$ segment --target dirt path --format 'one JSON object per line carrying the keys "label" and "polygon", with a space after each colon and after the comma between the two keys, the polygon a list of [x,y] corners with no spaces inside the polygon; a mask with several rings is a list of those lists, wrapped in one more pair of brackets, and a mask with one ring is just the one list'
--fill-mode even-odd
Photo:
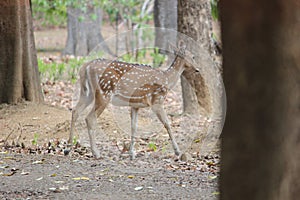
{"label": "dirt path", "polygon": [[[173,168],[166,168],[166,161],[162,161],[149,159],[148,162],[139,160],[132,162],[127,159],[120,162],[116,162],[109,160],[98,160],[83,158],[72,158],[64,156],[15,155],[5,154],[0,155],[1,165],[6,168],[1,170],[2,176],[0,176],[1,181],[0,194],[0,199],[104,199],[188,199],[217,199],[216,190],[217,180],[213,174],[201,172],[196,170],[183,170],[178,167],[180,163],[173,163]],[[161,167],[155,167],[158,163]]]}
{"label": "dirt path", "polygon": [[[172,151],[166,151],[162,145],[168,137],[161,137],[164,133],[150,135],[156,139],[141,136],[138,140],[138,158],[134,161],[130,161],[126,148],[126,134],[120,134],[120,129],[116,127],[112,114],[108,111],[99,119],[103,126],[103,133],[108,133],[107,137],[99,133],[98,147],[102,153],[102,158],[98,160],[93,159],[89,149],[82,146],[74,146],[72,151],[66,157],[63,153],[70,148],[65,144],[69,129],[70,110],[46,105],[37,105],[29,103],[24,103],[15,106],[1,105],[0,112],[0,185],[0,199],[7,199],[139,199],[216,199],[218,195],[217,183],[219,167],[219,159],[218,154],[206,157],[201,157],[195,153],[191,153],[192,157],[184,161],[180,161],[173,157]],[[155,151],[148,146],[150,141],[158,147]],[[173,124],[176,128],[176,117]],[[141,115],[142,123],[145,116]]]}

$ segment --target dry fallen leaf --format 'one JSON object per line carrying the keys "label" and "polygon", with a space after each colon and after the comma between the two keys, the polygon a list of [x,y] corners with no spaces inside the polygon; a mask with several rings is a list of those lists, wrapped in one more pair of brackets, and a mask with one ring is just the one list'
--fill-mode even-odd
{"label": "dry fallen leaf", "polygon": [[11,171],[14,172],[18,171],[20,169],[16,168],[12,168]]}
{"label": "dry fallen leaf", "polygon": [[59,188],[58,188],[53,187],[49,188],[49,190],[54,192],[57,193],[61,192],[61,189]]}
{"label": "dry fallen leaf", "polygon": [[131,179],[135,178],[135,176],[133,175],[128,175],[128,178]]}
{"label": "dry fallen leaf", "polygon": [[30,173],[28,172],[23,171],[22,170],[21,175],[28,175]]}
{"label": "dry fallen leaf", "polygon": [[135,187],[134,189],[135,191],[139,191],[143,190],[143,187],[141,186],[139,187]]}
{"label": "dry fallen leaf", "polygon": [[60,184],[60,183],[64,183],[64,181],[55,181],[55,183]]}
{"label": "dry fallen leaf", "polygon": [[4,157],[3,159],[17,160],[16,159],[16,158],[8,156],[9,157]]}
{"label": "dry fallen leaf", "polygon": [[58,188],[63,191],[65,190],[68,190],[70,188],[67,186],[63,186]]}
{"label": "dry fallen leaf", "polygon": [[44,162],[41,160],[36,160],[38,161],[35,161],[31,164],[42,164]]}
{"label": "dry fallen leaf", "polygon": [[17,172],[13,171],[12,172],[4,174],[1,175],[3,176],[11,176],[15,174]]}
{"label": "dry fallen leaf", "polygon": [[209,179],[212,180],[217,178],[217,176],[208,176]]}
{"label": "dry fallen leaf", "polygon": [[71,178],[74,180],[91,180],[87,177],[74,177],[76,178]]}

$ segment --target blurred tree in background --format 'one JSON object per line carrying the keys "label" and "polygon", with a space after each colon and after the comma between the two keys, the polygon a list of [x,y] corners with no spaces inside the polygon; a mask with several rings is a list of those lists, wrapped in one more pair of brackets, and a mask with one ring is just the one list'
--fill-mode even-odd
{"label": "blurred tree in background", "polygon": [[[67,9],[67,25],[68,35],[67,39],[66,46],[63,53],[65,55],[86,56],[90,52],[100,43],[104,41],[101,31],[102,17],[102,11],[97,3],[93,2],[93,0],[73,0],[68,4]],[[110,52],[108,47],[106,47],[106,51]]]}
{"label": "blurred tree in background", "polygon": [[0,3],[0,33],[1,31],[0,44],[1,48],[0,55],[1,60],[0,63],[0,103],[6,103],[15,104],[23,100],[33,101],[34,102],[41,102],[43,99],[39,76],[35,46],[33,34],[32,19],[29,0],[1,0]]}
{"label": "blurred tree in background", "polygon": [[[158,46],[162,47],[162,52],[165,52],[165,50],[169,50],[169,44],[176,44],[176,37],[177,35],[175,34],[177,30],[177,1],[175,0],[172,1],[168,0],[155,0],[154,9],[154,19],[155,27],[160,27],[159,31],[156,31],[155,39],[155,43],[157,47]],[[164,29],[171,29],[175,31],[173,32],[167,31],[169,30],[164,31]]]}
{"label": "blurred tree in background", "polygon": [[[66,26],[67,20],[68,37],[65,50],[64,50],[63,54],[70,54],[78,56],[85,56],[97,45],[103,41],[103,37],[101,33],[101,29],[103,10],[108,16],[110,24],[118,31],[119,26],[125,26],[128,30],[145,27],[153,17],[152,13],[153,9],[153,0],[149,0],[145,1],[141,0],[65,0],[32,0],[33,15],[36,20],[43,20],[43,25]],[[106,46],[104,50],[111,54],[112,54],[111,50]]]}
{"label": "blurred tree in background", "polygon": [[[193,39],[199,43],[199,46],[202,46],[206,51],[210,53],[212,52],[211,39],[211,23],[210,0],[178,0],[178,31],[185,34]],[[211,111],[211,98],[204,78],[201,74],[191,70],[189,71],[186,70],[181,77],[181,83],[183,95],[183,100],[184,112],[190,114],[195,114],[199,113],[199,104],[200,106],[200,112],[205,115]],[[209,66],[196,66],[199,67],[211,67]]]}

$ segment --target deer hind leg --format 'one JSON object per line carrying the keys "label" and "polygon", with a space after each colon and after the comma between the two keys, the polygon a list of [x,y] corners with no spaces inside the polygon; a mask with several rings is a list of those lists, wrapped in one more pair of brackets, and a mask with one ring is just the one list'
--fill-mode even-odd
{"label": "deer hind leg", "polygon": [[95,158],[99,158],[100,156],[100,154],[96,146],[96,142],[95,135],[97,131],[97,117],[100,116],[106,107],[109,101],[109,99],[106,99],[101,95],[99,90],[96,90],[95,92],[95,96],[94,107],[89,114],[86,119],[86,120],[88,131],[92,153]]}
{"label": "deer hind leg", "polygon": [[95,108],[96,116],[99,117],[107,106],[110,101],[110,98],[104,98],[104,97],[100,92],[99,90],[96,90],[95,97]]}
{"label": "deer hind leg", "polygon": [[135,144],[135,138],[137,130],[137,126],[138,112],[138,108],[133,108],[132,106],[131,111],[131,139],[130,148],[129,152],[131,160],[135,159],[135,146],[134,148]]}
{"label": "deer hind leg", "polygon": [[95,107],[88,115],[86,119],[87,129],[88,127],[88,133],[90,141],[91,150],[93,155],[95,158],[99,158],[100,156],[100,154],[96,146],[95,133],[96,133],[97,125],[97,119],[95,111]]}
{"label": "deer hind leg", "polygon": [[153,111],[164,126],[166,129],[168,133],[171,140],[174,151],[177,156],[181,153],[177,143],[176,142],[174,137],[171,131],[171,129],[169,121],[167,117],[167,115],[162,105],[158,104],[156,104],[151,107]]}
{"label": "deer hind leg", "polygon": [[75,107],[72,111],[71,127],[70,130],[69,141],[68,139],[69,144],[72,144],[75,128],[75,124],[79,116],[87,107],[93,103],[94,99],[93,95],[89,95],[89,96],[82,94],[80,94],[79,100]]}

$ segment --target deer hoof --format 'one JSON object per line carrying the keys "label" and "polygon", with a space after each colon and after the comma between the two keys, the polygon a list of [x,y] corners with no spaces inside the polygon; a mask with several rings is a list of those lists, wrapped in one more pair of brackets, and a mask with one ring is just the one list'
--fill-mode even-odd
{"label": "deer hoof", "polygon": [[68,144],[71,144],[72,146],[73,140],[71,138],[68,140]]}
{"label": "deer hoof", "polygon": [[130,154],[130,159],[133,160],[136,158],[136,154],[133,152],[131,153]]}
{"label": "deer hoof", "polygon": [[101,158],[100,157],[100,153],[98,151],[94,151],[92,152],[94,157],[97,159]]}
{"label": "deer hoof", "polygon": [[175,150],[175,154],[176,156],[180,156],[181,154],[182,153],[178,150]]}
{"label": "deer hoof", "polygon": [[181,155],[179,158],[180,160],[185,162],[192,161],[193,160],[192,156],[188,153],[186,152],[182,154]]}

